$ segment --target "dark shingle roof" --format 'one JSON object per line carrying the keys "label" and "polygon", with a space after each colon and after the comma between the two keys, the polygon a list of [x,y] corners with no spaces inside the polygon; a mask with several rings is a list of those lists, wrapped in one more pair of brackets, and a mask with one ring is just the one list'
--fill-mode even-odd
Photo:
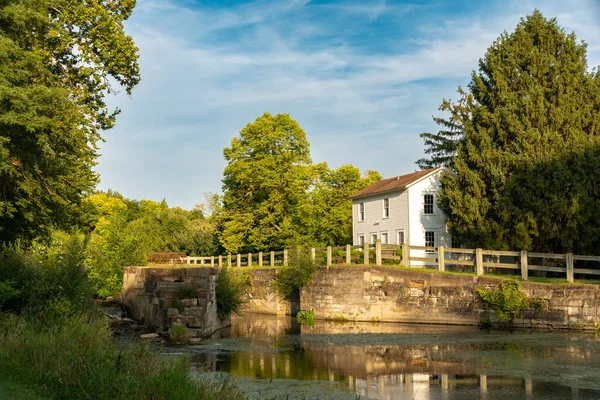
{"label": "dark shingle roof", "polygon": [[392,191],[405,189],[409,185],[417,181],[431,173],[441,168],[442,167],[436,167],[408,174],[386,179],[382,179],[352,195],[347,198],[352,199]]}

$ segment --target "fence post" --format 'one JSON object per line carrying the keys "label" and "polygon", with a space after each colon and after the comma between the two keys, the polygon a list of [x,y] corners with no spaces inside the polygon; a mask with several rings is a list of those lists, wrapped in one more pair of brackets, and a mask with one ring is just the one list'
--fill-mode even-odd
{"label": "fence post", "polygon": [[525,250],[521,250],[520,258],[521,270],[521,276],[522,280],[527,280],[528,278],[528,258],[527,251]]}
{"label": "fence post", "polygon": [[227,261],[228,267],[231,267],[232,265],[232,257],[230,253],[228,253],[227,257]]}
{"label": "fence post", "polygon": [[311,260],[314,264],[316,257],[316,252],[314,247],[312,248],[311,249]]}
{"label": "fence post", "polygon": [[573,253],[567,253],[566,256],[566,277],[568,282],[573,283],[574,281],[574,266]]}
{"label": "fence post", "polygon": [[376,265],[382,265],[382,243],[379,241],[377,241],[376,244]]}
{"label": "fence post", "polygon": [[346,263],[347,265],[351,265],[352,262],[351,255],[352,248],[350,244],[347,244],[346,247]]}
{"label": "fence post", "polygon": [[288,250],[286,249],[284,250],[283,251],[283,264],[284,266],[288,266]]}
{"label": "fence post", "polygon": [[411,266],[410,265],[410,247],[408,243],[403,243],[402,246],[402,266],[407,267]]}
{"label": "fence post", "polygon": [[272,251],[270,253],[270,266],[275,266],[275,253],[276,252]]}
{"label": "fence post", "polygon": [[330,265],[331,267],[332,261],[332,248],[331,246],[327,246],[327,259],[326,261],[327,267],[328,269]]}
{"label": "fence post", "polygon": [[445,272],[445,257],[444,246],[442,245],[438,247],[438,270],[443,272],[444,270]]}
{"label": "fence post", "polygon": [[214,261],[215,257],[213,256],[211,256],[211,267],[214,267]]}
{"label": "fence post", "polygon": [[248,253],[247,262],[247,266],[250,267],[252,266],[252,253]]}
{"label": "fence post", "polygon": [[262,267],[263,265],[263,254],[264,253],[260,252],[258,254],[258,265]]}
{"label": "fence post", "polygon": [[241,254],[238,253],[237,256],[237,267],[241,267]]}
{"label": "fence post", "polygon": [[218,257],[218,266],[221,267],[223,266],[223,257],[224,256],[220,255]]}
{"label": "fence post", "polygon": [[477,276],[483,276],[484,274],[483,259],[483,252],[481,248],[477,248],[476,251],[476,258],[475,263]]}
{"label": "fence post", "polygon": [[365,265],[369,265],[369,261],[370,257],[369,253],[370,247],[369,249],[369,244],[365,242],[363,248],[363,264]]}

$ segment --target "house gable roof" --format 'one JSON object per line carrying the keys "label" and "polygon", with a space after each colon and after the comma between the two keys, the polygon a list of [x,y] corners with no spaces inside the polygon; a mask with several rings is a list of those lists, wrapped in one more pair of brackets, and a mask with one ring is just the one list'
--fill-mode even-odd
{"label": "house gable roof", "polygon": [[378,181],[354,194],[346,198],[349,199],[354,199],[373,195],[392,191],[403,190],[415,183],[425,178],[439,170],[443,170],[443,167],[436,167],[412,173]]}

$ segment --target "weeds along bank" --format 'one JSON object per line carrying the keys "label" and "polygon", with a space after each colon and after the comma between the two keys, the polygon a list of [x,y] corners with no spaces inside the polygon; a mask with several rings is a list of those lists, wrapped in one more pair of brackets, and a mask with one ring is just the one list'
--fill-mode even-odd
{"label": "weeds along bank", "polygon": [[2,382],[10,382],[30,389],[45,399],[113,399],[120,398],[143,399],[244,399],[244,395],[227,380],[207,381],[192,379],[189,373],[189,360],[185,357],[163,358],[152,349],[140,343],[124,346],[114,342],[107,321],[95,307],[85,271],[80,268],[82,241],[74,236],[58,245],[25,249],[18,246],[6,246],[0,250],[0,393],[2,393]]}

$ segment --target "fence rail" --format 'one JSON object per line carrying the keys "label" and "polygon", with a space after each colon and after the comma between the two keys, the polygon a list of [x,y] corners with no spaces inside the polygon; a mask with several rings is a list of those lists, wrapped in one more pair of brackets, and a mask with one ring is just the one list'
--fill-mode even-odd
{"label": "fence rail", "polygon": [[[467,272],[473,272],[480,276],[500,270],[519,270],[523,280],[528,280],[530,270],[564,274],[568,282],[573,282],[575,274],[588,279],[600,277],[600,256],[594,256],[529,252],[525,251],[501,251],[481,249],[469,249],[422,246],[412,246],[408,244],[390,245],[378,242],[374,244],[352,245],[310,249],[310,256],[319,264],[329,266],[339,264],[348,265],[352,264],[369,265],[399,264],[406,267],[434,268],[444,272],[449,265]],[[181,263],[208,266],[267,267],[289,266],[290,250],[286,250],[221,256],[181,257]],[[535,259],[536,263],[529,263],[530,259]],[[579,268],[574,268],[577,260]]]}

